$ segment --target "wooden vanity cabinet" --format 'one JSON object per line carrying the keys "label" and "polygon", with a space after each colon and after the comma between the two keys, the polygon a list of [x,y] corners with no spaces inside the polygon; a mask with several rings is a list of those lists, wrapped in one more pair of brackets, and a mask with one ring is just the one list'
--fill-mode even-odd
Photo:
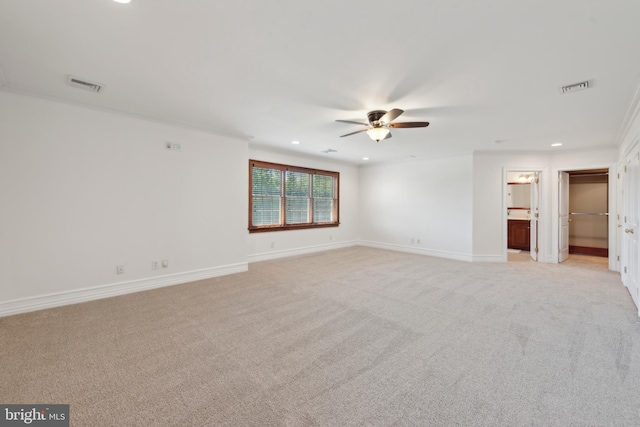
{"label": "wooden vanity cabinet", "polygon": [[519,249],[529,251],[530,249],[530,220],[508,220],[508,248],[515,249]]}

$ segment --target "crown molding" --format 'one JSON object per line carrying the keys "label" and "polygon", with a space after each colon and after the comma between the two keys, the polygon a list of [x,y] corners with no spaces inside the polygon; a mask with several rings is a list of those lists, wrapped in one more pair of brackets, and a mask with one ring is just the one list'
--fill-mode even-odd
{"label": "crown molding", "polygon": [[615,143],[616,147],[621,147],[622,144],[627,136],[630,129],[634,121],[640,114],[640,81],[637,86],[633,97],[624,119],[622,122],[618,132],[616,136]]}

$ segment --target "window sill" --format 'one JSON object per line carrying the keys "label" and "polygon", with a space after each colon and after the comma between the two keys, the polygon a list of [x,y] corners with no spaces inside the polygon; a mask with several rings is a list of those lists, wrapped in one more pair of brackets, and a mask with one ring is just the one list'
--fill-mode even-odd
{"label": "window sill", "polygon": [[249,233],[256,233],[278,231],[296,230],[305,229],[323,228],[334,227],[338,227],[340,223],[324,223],[322,224],[302,224],[298,225],[276,226],[252,227],[248,228]]}

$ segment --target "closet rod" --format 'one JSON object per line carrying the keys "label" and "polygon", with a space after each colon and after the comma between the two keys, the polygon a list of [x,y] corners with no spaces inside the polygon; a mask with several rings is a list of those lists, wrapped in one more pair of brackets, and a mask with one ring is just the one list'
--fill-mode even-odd
{"label": "closet rod", "polygon": [[604,172],[602,173],[584,174],[570,174],[570,177],[577,177],[592,176],[596,176],[609,175],[609,173],[608,172]]}
{"label": "closet rod", "polygon": [[568,214],[573,215],[594,215],[603,216],[607,216],[610,214],[606,213],[600,213],[582,212],[571,212]]}

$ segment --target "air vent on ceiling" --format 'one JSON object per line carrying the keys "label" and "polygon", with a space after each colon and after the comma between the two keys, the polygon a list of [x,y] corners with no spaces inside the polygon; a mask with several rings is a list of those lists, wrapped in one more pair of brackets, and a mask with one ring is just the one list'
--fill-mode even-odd
{"label": "air vent on ceiling", "polygon": [[98,83],[86,81],[70,75],[67,75],[67,84],[71,86],[93,92],[98,93],[103,89],[103,85]]}
{"label": "air vent on ceiling", "polygon": [[588,89],[590,86],[589,81],[585,81],[581,82],[561,87],[561,91],[563,94],[570,93],[582,90]]}

